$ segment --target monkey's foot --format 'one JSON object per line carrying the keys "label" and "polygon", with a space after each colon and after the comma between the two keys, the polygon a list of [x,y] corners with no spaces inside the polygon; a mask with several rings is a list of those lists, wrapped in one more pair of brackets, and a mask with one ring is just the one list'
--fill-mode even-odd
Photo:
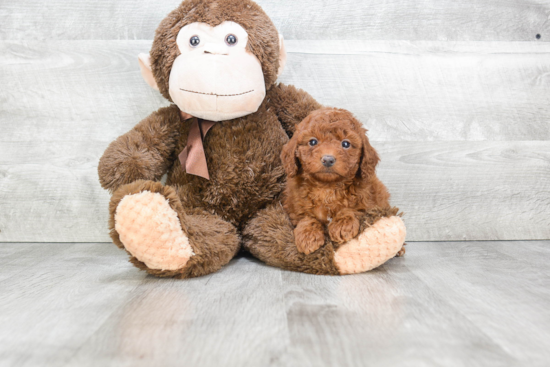
{"label": "monkey's foot", "polygon": [[177,212],[171,207],[168,199],[160,193],[147,191],[124,196],[117,205],[114,217],[114,228],[118,233],[120,241],[128,252],[146,265],[149,269],[168,270],[177,270],[183,268],[194,254],[187,235],[183,231]]}
{"label": "monkey's foot", "polygon": [[338,246],[329,240],[317,250],[307,254],[300,252],[296,244],[293,225],[280,202],[276,202],[261,210],[251,219],[243,231],[243,247],[253,255],[267,264],[285,269],[315,274],[338,275],[364,272],[381,265],[392,258],[400,251],[405,239],[406,230],[403,222],[398,214],[398,208],[379,208],[367,212],[361,222],[358,236]]}
{"label": "monkey's foot", "polygon": [[337,250],[334,256],[334,260],[338,269],[341,274],[349,274],[365,272],[381,265],[398,254],[405,240],[406,229],[401,217],[398,216],[382,217],[372,225],[368,227],[357,237],[340,246]]}

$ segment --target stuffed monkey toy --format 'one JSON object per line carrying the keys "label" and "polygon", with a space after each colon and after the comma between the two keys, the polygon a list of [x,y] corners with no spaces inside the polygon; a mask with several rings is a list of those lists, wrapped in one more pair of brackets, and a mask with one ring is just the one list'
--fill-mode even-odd
{"label": "stuffed monkey toy", "polygon": [[[280,156],[282,147],[288,142],[298,124],[311,112],[323,107],[307,93],[294,87],[275,83],[286,62],[284,43],[270,19],[257,4],[249,0],[186,0],[163,20],[156,31],[150,55],[140,54],[139,63],[144,80],[173,104],[153,113],[110,144],[100,160],[98,170],[101,186],[112,193],[110,204],[110,234],[115,244],[126,250],[135,266],[157,276],[183,278],[195,277],[215,272],[229,262],[241,248],[267,264],[285,269],[317,274],[345,274],[363,272],[378,266],[397,254],[405,240],[405,227],[395,208],[379,209],[366,214],[358,237],[338,246],[329,240],[316,251],[307,255],[298,251],[294,242],[293,227],[280,202],[286,179]],[[166,184],[159,182],[166,172]]]}

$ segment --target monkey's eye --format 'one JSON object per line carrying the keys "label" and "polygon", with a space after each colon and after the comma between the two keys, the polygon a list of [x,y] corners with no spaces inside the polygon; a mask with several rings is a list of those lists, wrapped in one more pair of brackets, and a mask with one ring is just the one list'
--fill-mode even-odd
{"label": "monkey's eye", "polygon": [[192,48],[193,47],[197,47],[200,43],[200,39],[197,35],[191,37],[189,42]]}
{"label": "monkey's eye", "polygon": [[342,147],[345,149],[347,149],[351,147],[351,143],[347,140],[343,140],[345,141],[342,141]]}
{"label": "monkey's eye", "polygon": [[238,41],[236,36],[233,34],[228,34],[225,39],[225,41],[229,46],[233,46],[237,44]]}
{"label": "monkey's eye", "polygon": [[317,139],[313,139],[315,138],[311,139],[310,139],[308,143],[309,145],[313,147],[314,146],[318,144],[318,143]]}

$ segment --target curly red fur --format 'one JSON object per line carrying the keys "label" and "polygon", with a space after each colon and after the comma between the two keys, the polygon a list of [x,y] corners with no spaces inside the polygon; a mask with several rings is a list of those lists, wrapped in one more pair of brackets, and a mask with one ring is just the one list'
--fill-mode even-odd
{"label": "curly red fur", "polygon": [[[362,125],[349,111],[333,108],[322,108],[311,113],[298,125],[292,138],[283,148],[281,157],[288,179],[284,197],[284,206],[295,228],[296,243],[300,251],[307,254],[317,250],[324,242],[324,231],[326,227],[331,240],[337,243],[345,242],[358,235],[360,227],[360,217],[370,209],[389,207],[389,194],[386,188],[374,173],[379,160],[378,154],[370,144],[366,134],[367,130]],[[326,158],[334,159],[333,165],[327,167]],[[349,147],[343,145],[344,140],[349,143]]]}

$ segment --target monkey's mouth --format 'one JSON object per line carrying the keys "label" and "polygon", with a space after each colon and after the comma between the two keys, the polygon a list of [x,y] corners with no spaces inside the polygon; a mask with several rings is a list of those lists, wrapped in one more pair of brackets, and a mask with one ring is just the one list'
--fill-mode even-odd
{"label": "monkey's mouth", "polygon": [[238,96],[250,93],[254,91],[255,90],[252,90],[240,93],[234,94],[222,94],[208,93],[193,91],[180,88],[180,90],[191,93],[206,95],[210,95],[214,96],[225,97]]}

